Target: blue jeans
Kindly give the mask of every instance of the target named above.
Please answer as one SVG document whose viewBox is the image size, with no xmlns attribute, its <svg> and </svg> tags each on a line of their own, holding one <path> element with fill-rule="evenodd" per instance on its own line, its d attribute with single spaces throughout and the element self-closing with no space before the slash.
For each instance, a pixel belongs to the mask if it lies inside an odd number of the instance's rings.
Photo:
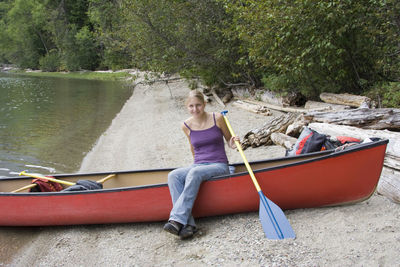
<svg viewBox="0 0 400 267">
<path fill-rule="evenodd" d="M 173 206 L 171 211 L 169 220 L 173 220 L 185 225 L 189 225 L 196 226 L 193 216 L 191 214 L 192 208 L 197 196 L 198 191 L 202 182 L 210 179 L 213 177 L 221 175 L 228 174 L 229 172 L 228 164 L 224 163 L 204 163 L 200 164 L 193 164 L 187 167 L 178 168 L 172 171 L 168 174 L 168 184 L 172 200 Z"/>
</svg>

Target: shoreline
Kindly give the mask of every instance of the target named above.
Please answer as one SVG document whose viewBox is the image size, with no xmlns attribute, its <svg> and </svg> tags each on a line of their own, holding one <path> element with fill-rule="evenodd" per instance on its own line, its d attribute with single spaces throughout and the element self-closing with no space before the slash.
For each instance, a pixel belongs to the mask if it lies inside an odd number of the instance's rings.
<svg viewBox="0 0 400 267">
<path fill-rule="evenodd" d="M 26 243 L 5 266 L 24 266 L 28 265 L 41 266 L 93 266 L 97 265 L 128 266 L 136 265 L 141 266 L 204 266 L 208 265 L 229 266 L 398 266 L 397 254 L 400 249 L 400 206 L 375 193 L 371 198 L 360 203 L 344 206 L 294 210 L 284 211 L 297 235 L 295 240 L 272 241 L 265 238 L 259 219 L 258 212 L 197 219 L 200 231 L 192 240 L 182 241 L 162 230 L 164 222 L 48 227 L 39 227 L 11 237 L 10 242 L 30 236 Z M 177 167 L 191 163 L 192 157 L 187 140 L 180 128 L 180 124 L 187 116 L 183 103 L 188 90 L 187 84 L 182 81 L 169 84 L 169 89 L 165 84 L 157 83 L 150 86 L 138 85 L 131 96 L 114 119 L 109 127 L 83 161 L 79 172 L 87 172 Z M 233 128 L 238 136 L 242 136 L 249 130 L 263 125 L 265 121 L 273 118 L 244 111 L 227 104 L 229 116 Z M 249 161 L 269 157 L 284 156 L 284 149 L 277 147 L 261 147 L 244 151 Z M 241 162 L 240 154 L 234 150 L 226 149 L 230 162 Z M 211 103 L 206 106 L 207 111 L 219 112 L 222 108 L 216 104 Z"/>
</svg>

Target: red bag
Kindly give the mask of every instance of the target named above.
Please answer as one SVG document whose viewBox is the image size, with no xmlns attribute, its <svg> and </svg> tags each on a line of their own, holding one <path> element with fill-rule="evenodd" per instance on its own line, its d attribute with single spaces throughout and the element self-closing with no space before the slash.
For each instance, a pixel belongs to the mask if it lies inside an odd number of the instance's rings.
<svg viewBox="0 0 400 267">
<path fill-rule="evenodd" d="M 32 183 L 36 183 L 34 184 L 38 185 L 30 189 L 30 192 L 57 192 L 63 190 L 63 187 L 58 183 L 43 179 L 34 179 L 33 178 Z M 48 177 L 53 178 L 55 177 L 48 176 Z"/>
</svg>

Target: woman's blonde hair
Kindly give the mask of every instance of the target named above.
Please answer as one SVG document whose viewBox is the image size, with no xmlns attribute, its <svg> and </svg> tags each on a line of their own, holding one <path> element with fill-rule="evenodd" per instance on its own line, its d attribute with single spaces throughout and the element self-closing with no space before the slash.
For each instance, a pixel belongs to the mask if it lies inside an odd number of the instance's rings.
<svg viewBox="0 0 400 267">
<path fill-rule="evenodd" d="M 203 93 L 201 91 L 194 89 L 196 90 L 191 90 L 189 93 L 185 103 L 187 104 L 189 99 L 193 97 L 195 97 L 200 100 L 204 105 L 205 103 L 205 99 Z"/>
</svg>

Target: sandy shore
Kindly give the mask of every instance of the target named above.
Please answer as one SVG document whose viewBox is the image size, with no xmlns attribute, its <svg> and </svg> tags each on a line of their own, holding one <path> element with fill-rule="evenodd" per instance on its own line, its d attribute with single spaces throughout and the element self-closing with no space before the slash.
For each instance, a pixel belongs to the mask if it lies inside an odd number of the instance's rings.
<svg viewBox="0 0 400 267">
<path fill-rule="evenodd" d="M 229 266 L 400 266 L 398 257 L 400 249 L 400 206 L 391 202 L 384 197 L 376 194 L 368 200 L 354 205 L 338 207 L 284 211 L 297 235 L 295 240 L 272 241 L 265 238 L 257 213 L 240 214 L 198 219 L 197 221 L 200 231 L 192 240 L 182 241 L 162 230 L 163 222 L 108 225 L 95 225 L 30 228 L 19 231 L 14 228 L 1 229 L 0 234 L 11 231 L 8 235 L 8 240 L 1 238 L 0 243 L 10 242 L 9 257 L 1 259 L 0 266 L 204 266 L 208 265 Z M 171 94 L 165 84 L 156 84 L 150 87 L 138 86 L 121 111 L 82 163 L 80 172 L 176 167 L 191 163 L 192 158 L 186 138 L 180 130 L 180 124 L 188 115 L 183 105 L 184 99 L 189 89 L 184 82 L 170 83 Z M 272 118 L 247 112 L 228 105 L 230 121 L 237 135 L 241 136 L 251 129 L 259 127 Z M 282 156 L 285 150 L 278 147 L 261 147 L 256 149 L 249 149 L 245 151 L 249 160 Z M 227 150 L 231 162 L 241 161 L 239 153 L 233 150 Z M 221 107 L 211 103 L 206 110 L 219 112 Z M 18 247 L 10 247 L 15 243 Z"/>
</svg>

